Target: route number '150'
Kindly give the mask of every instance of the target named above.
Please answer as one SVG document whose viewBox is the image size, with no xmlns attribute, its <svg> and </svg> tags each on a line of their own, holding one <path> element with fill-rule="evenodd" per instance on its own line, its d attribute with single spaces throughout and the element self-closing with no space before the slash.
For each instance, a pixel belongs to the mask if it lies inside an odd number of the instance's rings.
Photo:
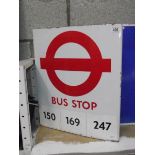
<svg viewBox="0 0 155 155">
<path fill-rule="evenodd" d="M 45 119 L 50 119 L 54 121 L 56 120 L 56 117 L 54 113 L 47 112 L 43 112 L 44 114 Z"/>
</svg>

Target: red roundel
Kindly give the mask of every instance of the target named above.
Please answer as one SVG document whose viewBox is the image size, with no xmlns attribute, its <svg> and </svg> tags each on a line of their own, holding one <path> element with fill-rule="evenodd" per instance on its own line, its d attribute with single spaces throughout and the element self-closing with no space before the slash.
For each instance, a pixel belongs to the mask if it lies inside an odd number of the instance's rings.
<svg viewBox="0 0 155 155">
<path fill-rule="evenodd" d="M 53 85 L 60 91 L 65 94 L 71 96 L 80 96 L 86 94 L 95 88 L 101 77 L 103 71 L 104 72 L 111 72 L 111 59 L 102 59 L 102 56 L 100 51 L 98 47 L 94 41 L 87 35 L 81 32 L 75 31 L 68 31 L 60 34 L 54 38 L 47 49 L 46 58 L 41 58 L 40 61 L 41 67 L 42 69 L 46 69 L 48 76 Z M 88 53 L 90 57 L 91 58 L 54 58 L 55 55 L 59 47 L 67 43 L 74 43 L 78 44 L 84 48 L 85 48 Z M 75 86 L 71 86 L 66 84 L 57 77 L 55 70 L 77 71 L 78 71 L 83 71 L 90 72 L 90 74 L 87 80 L 83 83 L 79 85 Z"/>
</svg>

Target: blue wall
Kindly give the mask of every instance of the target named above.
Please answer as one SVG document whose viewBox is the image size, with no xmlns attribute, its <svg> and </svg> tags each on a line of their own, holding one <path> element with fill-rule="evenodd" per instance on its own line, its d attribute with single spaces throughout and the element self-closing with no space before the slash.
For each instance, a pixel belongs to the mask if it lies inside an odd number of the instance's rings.
<svg viewBox="0 0 155 155">
<path fill-rule="evenodd" d="M 122 66 L 122 81 L 121 88 L 122 86 L 121 95 L 121 123 L 134 123 L 135 121 L 135 27 L 133 26 L 125 26 L 123 29 L 123 41 Z"/>
</svg>

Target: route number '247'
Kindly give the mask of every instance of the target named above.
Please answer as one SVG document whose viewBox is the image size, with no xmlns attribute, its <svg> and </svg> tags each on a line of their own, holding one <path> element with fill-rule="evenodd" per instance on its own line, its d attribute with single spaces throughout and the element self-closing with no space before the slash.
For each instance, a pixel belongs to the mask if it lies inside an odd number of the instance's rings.
<svg viewBox="0 0 155 155">
<path fill-rule="evenodd" d="M 94 129 L 100 129 L 101 128 L 103 130 L 108 130 L 110 128 L 111 124 L 110 122 L 103 122 L 100 124 L 99 125 L 98 121 L 94 121 L 95 125 Z"/>
</svg>

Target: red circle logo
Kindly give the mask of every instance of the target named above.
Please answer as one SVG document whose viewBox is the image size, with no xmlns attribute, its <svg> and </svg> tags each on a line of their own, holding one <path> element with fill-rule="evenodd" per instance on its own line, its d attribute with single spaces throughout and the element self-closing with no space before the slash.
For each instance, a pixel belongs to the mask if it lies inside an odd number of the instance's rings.
<svg viewBox="0 0 155 155">
<path fill-rule="evenodd" d="M 94 41 L 87 35 L 83 33 L 76 31 L 68 31 L 60 34 L 54 38 L 47 49 L 46 58 L 40 58 L 40 62 L 41 66 L 42 69 L 46 69 L 48 76 L 53 85 L 60 91 L 65 94 L 71 96 L 80 96 L 86 94 L 95 88 L 101 77 L 103 71 L 104 72 L 111 72 L 111 59 L 102 59 L 102 56 L 100 51 L 98 47 Z M 90 58 L 54 58 L 55 55 L 59 47 L 67 43 L 76 43 L 80 45 L 87 50 L 88 54 L 89 54 Z M 77 71 L 78 71 L 81 71 L 90 72 L 90 74 L 87 80 L 83 83 L 79 85 L 75 86 L 71 86 L 66 84 L 57 77 L 55 70 Z"/>
</svg>

